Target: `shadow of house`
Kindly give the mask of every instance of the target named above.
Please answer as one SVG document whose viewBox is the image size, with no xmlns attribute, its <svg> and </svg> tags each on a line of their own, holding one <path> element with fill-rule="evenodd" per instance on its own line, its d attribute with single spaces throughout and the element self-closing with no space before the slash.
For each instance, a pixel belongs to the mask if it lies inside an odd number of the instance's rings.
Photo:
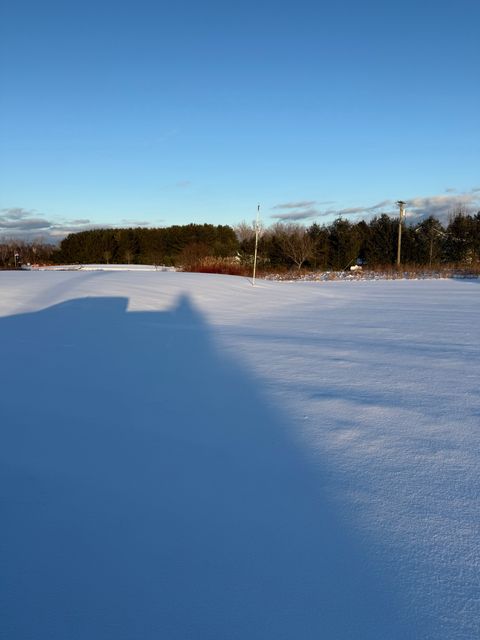
<svg viewBox="0 0 480 640">
<path fill-rule="evenodd" d="M 2 616 L 5 637 L 62 639 L 222 639 L 417 638 L 408 625 L 399 599 L 383 567 L 375 565 L 375 549 L 366 540 L 360 541 L 344 526 L 323 493 L 321 469 L 312 469 L 290 439 L 278 414 L 256 390 L 256 381 L 241 367 L 219 351 L 202 316 L 185 297 L 169 312 L 127 312 L 127 298 L 79 298 L 38 312 L 0 319 L 2 409 L 0 498 L 3 505 Z"/>
</svg>

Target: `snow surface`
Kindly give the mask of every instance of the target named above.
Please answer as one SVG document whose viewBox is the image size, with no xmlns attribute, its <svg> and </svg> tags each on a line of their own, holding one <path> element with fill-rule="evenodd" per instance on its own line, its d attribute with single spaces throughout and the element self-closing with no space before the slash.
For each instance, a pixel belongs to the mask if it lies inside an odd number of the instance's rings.
<svg viewBox="0 0 480 640">
<path fill-rule="evenodd" d="M 48 266 L 41 266 L 28 264 L 21 267 L 22 270 L 49 271 L 116 271 L 114 272 L 123 271 L 170 271 L 175 272 L 176 268 L 171 266 L 157 265 L 117 264 L 80 264 Z"/>
<path fill-rule="evenodd" d="M 259 282 L 254 288 L 246 278 L 163 272 L 92 272 L 0 272 L 0 510 L 0 637 L 8 639 L 339 639 L 472 639 L 480 636 L 480 436 L 480 281 L 414 281 L 297 283 Z"/>
</svg>

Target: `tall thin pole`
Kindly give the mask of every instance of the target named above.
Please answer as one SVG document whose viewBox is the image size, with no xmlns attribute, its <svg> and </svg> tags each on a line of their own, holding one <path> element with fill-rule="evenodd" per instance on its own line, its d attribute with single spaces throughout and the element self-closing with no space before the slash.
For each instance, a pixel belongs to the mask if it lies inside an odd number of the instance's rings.
<svg viewBox="0 0 480 640">
<path fill-rule="evenodd" d="M 255 229 L 255 242 L 254 259 L 253 272 L 252 285 L 255 286 L 256 269 L 258 249 L 259 225 L 259 220 L 260 204 L 258 204 L 257 209 L 257 213 Z"/>
<path fill-rule="evenodd" d="M 398 241 L 397 252 L 397 261 L 396 263 L 399 267 L 401 263 L 401 247 L 402 225 L 403 219 L 405 215 L 405 202 L 401 201 L 397 201 L 396 203 L 399 207 L 400 212 L 399 215 Z"/>
</svg>

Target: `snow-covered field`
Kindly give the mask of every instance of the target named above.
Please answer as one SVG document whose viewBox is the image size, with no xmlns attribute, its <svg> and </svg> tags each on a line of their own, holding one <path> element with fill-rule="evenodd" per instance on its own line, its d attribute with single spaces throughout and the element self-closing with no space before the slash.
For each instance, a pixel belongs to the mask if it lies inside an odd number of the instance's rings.
<svg viewBox="0 0 480 640">
<path fill-rule="evenodd" d="M 134 271 L 138 272 L 143 271 L 169 271 L 174 272 L 176 271 L 175 267 L 160 265 L 155 265 L 119 264 L 79 264 L 48 266 L 41 266 L 26 264 L 28 265 L 22 265 L 22 270 L 32 271 L 113 271 L 117 272 L 124 271 Z"/>
<path fill-rule="evenodd" d="M 10 640 L 383 639 L 472 640 L 480 636 L 480 281 L 397 281 L 302 283 L 259 282 L 255 288 L 243 278 L 183 273 L 93 272 L 0 272 L 0 637 Z"/>
</svg>

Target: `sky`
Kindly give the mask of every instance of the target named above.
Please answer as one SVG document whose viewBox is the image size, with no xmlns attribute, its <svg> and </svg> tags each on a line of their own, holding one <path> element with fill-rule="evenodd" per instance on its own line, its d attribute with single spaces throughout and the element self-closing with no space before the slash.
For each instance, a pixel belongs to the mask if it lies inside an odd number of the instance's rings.
<svg viewBox="0 0 480 640">
<path fill-rule="evenodd" d="M 160 226 L 191 223 L 233 224 L 254 219 L 259 202 L 264 225 L 280 221 L 327 224 L 340 215 L 355 220 L 382 213 L 396 214 L 395 200 L 405 200 L 412 220 L 432 214 L 445 221 L 459 205 L 470 211 L 480 210 L 480 37 L 480 5 L 477 0 L 404 2 L 351 1 L 336 4 L 301 0 L 291 3 L 246 0 L 241 3 L 184 1 L 177 4 L 149 0 L 85 2 L 0 0 L 0 236 L 38 235 L 49 239 L 94 226 Z"/>
</svg>

